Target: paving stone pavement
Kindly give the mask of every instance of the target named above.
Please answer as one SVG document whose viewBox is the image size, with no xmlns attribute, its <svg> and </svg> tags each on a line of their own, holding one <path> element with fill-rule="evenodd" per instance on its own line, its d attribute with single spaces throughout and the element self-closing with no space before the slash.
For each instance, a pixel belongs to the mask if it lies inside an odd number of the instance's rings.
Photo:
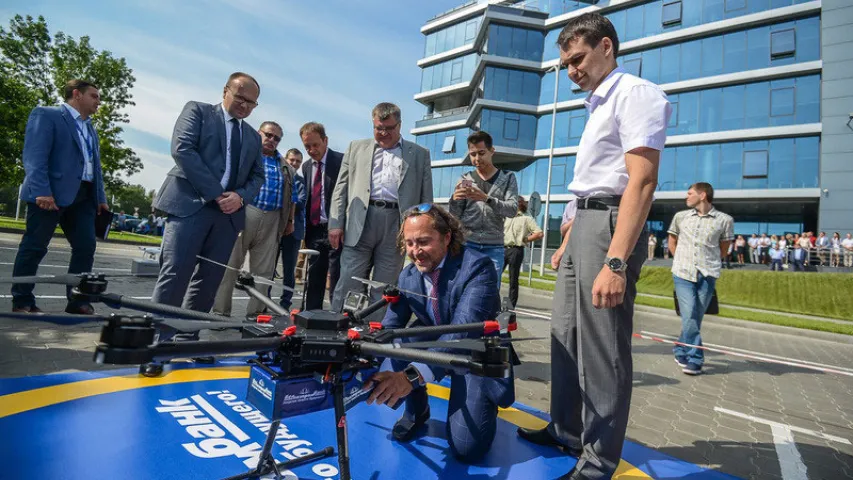
<svg viewBox="0 0 853 480">
<path fill-rule="evenodd" d="M 634 385 L 628 439 L 670 455 L 743 478 L 756 479 L 783 479 L 775 441 L 784 424 L 794 427 L 793 438 L 810 480 L 853 478 L 853 377 L 745 359 L 737 356 L 712 353 L 706 355 L 706 374 L 694 378 L 681 373 L 672 358 L 670 345 L 636 338 L 634 342 Z M 91 361 L 100 330 L 98 325 L 62 327 L 25 320 L 0 320 L 0 378 L 68 371 L 108 369 L 119 367 L 97 365 Z M 769 355 L 853 369 L 853 346 L 849 344 L 752 329 L 746 321 L 741 327 L 708 323 L 703 326 L 703 341 Z M 516 348 L 524 364 L 516 369 L 516 400 L 547 412 L 550 408 L 550 339 L 518 343 Z M 142 256 L 136 247 L 99 244 L 94 268 L 117 274 L 130 267 L 130 259 Z M 671 312 L 652 313 L 643 311 L 635 315 L 635 331 L 677 336 L 680 322 Z M 531 315 L 520 316 L 519 337 L 548 337 L 550 328 L 547 311 L 530 310 Z M 110 292 L 141 296 L 150 296 L 154 279 L 120 278 L 110 281 Z M 0 274 L 9 275 L 19 237 L 0 233 Z M 64 287 L 39 284 L 36 294 L 60 297 L 40 300 L 40 306 L 47 311 L 62 311 Z M 58 240 L 42 264 L 65 266 L 70 253 L 64 240 Z M 11 310 L 7 287 L 1 286 L 0 311 Z M 236 332 L 203 332 L 202 338 L 237 338 Z M 39 274 L 65 273 L 61 267 L 43 267 Z M 241 314 L 246 300 L 235 300 L 234 315 Z M 106 313 L 109 309 L 100 305 L 97 312 Z"/>
</svg>

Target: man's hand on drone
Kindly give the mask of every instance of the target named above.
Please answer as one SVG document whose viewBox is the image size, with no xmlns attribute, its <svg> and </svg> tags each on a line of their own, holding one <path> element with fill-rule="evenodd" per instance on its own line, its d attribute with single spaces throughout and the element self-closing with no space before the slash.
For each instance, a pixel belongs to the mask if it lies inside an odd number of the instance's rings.
<svg viewBox="0 0 853 480">
<path fill-rule="evenodd" d="M 374 389 L 367 401 L 368 405 L 376 404 L 396 405 L 399 400 L 407 396 L 413 389 L 412 385 L 407 378 L 405 372 L 397 372 L 385 371 L 374 374 L 365 385 L 365 389 L 369 388 L 371 383 L 376 385 Z"/>
</svg>

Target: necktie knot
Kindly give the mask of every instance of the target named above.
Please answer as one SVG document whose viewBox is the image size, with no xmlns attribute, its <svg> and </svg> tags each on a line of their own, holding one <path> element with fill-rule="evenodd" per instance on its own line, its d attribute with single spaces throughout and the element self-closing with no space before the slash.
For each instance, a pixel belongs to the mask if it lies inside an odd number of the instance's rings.
<svg viewBox="0 0 853 480">
<path fill-rule="evenodd" d="M 437 268 L 430 272 L 429 273 L 431 280 L 434 289 L 437 288 L 438 281 L 440 274 L 440 268 Z"/>
</svg>

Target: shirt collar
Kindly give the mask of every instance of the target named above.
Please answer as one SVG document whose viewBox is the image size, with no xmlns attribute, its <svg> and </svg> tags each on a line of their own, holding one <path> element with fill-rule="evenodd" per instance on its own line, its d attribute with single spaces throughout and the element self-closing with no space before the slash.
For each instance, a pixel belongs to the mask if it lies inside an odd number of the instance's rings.
<svg viewBox="0 0 853 480">
<path fill-rule="evenodd" d="M 705 216 L 714 217 L 716 217 L 716 215 L 718 211 L 712 206 L 712 207 L 709 211 Z M 701 216 L 696 208 L 692 209 L 692 215 Z"/>
<path fill-rule="evenodd" d="M 327 148 L 322 158 L 319 163 L 326 164 L 328 153 L 329 149 Z M 318 162 L 312 158 L 313 159 L 311 159 L 315 167 L 318 163 Z"/>
<path fill-rule="evenodd" d="M 625 70 L 621 67 L 617 67 L 607 75 L 600 85 L 592 92 L 587 97 L 584 102 L 587 109 L 591 113 L 606 99 L 615 87 Z"/>
<path fill-rule="evenodd" d="M 386 151 L 398 149 L 398 148 L 402 149 L 402 144 L 403 138 L 401 134 L 400 136 L 397 143 L 392 147 L 388 149 L 385 149 L 379 145 L 377 141 L 374 138 L 374 150 L 379 149 L 386 150 Z"/>
<path fill-rule="evenodd" d="M 81 114 L 73 107 L 69 104 L 67 103 L 62 104 L 67 108 L 73 119 L 77 121 L 87 122 L 89 120 L 84 120 L 81 118 Z"/>
<path fill-rule="evenodd" d="M 447 255 L 445 255 L 445 256 L 434 270 L 430 272 L 425 272 L 424 271 L 423 276 L 429 278 L 429 273 L 430 275 L 433 271 L 441 269 L 446 261 Z"/>
<path fill-rule="evenodd" d="M 277 161 L 281 160 L 281 156 L 277 149 L 276 149 L 272 155 L 261 155 L 266 159 L 273 159 Z"/>
<path fill-rule="evenodd" d="M 224 120 L 226 125 L 230 122 L 230 120 L 235 118 L 230 115 L 226 109 L 223 104 L 220 104 L 222 108 Z M 238 125 L 242 127 L 242 120 L 238 118 Z"/>
</svg>

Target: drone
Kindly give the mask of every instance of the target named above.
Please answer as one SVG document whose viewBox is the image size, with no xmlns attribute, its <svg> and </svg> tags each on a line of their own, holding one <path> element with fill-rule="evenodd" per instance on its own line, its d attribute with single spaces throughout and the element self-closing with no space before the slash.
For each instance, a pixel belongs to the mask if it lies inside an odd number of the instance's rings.
<svg viewBox="0 0 853 480">
<path fill-rule="evenodd" d="M 0 318 L 23 318 L 67 325 L 105 321 L 93 360 L 101 364 L 133 365 L 182 358 L 246 353 L 253 354 L 246 399 L 272 421 L 257 467 L 225 480 L 255 479 L 274 473 L 277 480 L 282 478 L 281 471 L 333 455 L 335 451 L 332 447 L 286 462 L 277 462 L 272 455 L 272 445 L 283 418 L 328 409 L 334 409 L 339 470 L 341 480 L 350 480 L 350 457 L 347 436 L 347 410 L 368 397 L 372 390 L 369 378 L 385 358 L 428 364 L 445 368 L 456 373 L 495 378 L 508 378 L 517 359 L 510 347 L 512 341 L 533 340 L 507 338 L 516 326 L 514 313 L 504 311 L 496 319 L 478 323 L 385 329 L 380 322 L 365 322 L 368 315 L 400 300 L 401 292 L 394 285 L 374 283 L 373 287 L 383 287 L 382 297 L 360 309 L 347 308 L 342 312 L 315 310 L 288 312 L 254 287 L 258 283 L 267 285 L 271 280 L 257 278 L 241 270 L 234 286 L 262 302 L 272 314 L 258 316 L 255 323 L 238 323 L 219 316 L 107 293 L 108 275 L 94 273 L 0 278 L 0 283 L 50 283 L 72 286 L 72 299 L 103 303 L 115 309 L 127 308 L 148 313 L 144 315 L 69 315 L 0 313 Z M 168 343 L 156 343 L 157 329 L 162 324 L 183 332 L 211 329 L 237 329 L 241 331 L 241 339 Z M 457 334 L 461 338 L 439 341 L 434 339 L 446 334 Z M 415 341 L 403 343 L 396 341 L 410 338 Z"/>
</svg>

